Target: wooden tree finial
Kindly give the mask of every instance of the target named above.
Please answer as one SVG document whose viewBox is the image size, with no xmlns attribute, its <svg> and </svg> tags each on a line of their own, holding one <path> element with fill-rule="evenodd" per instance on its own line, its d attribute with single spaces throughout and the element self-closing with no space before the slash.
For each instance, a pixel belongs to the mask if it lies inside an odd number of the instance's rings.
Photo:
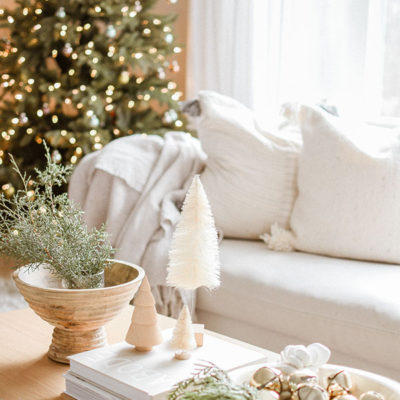
<svg viewBox="0 0 400 400">
<path fill-rule="evenodd" d="M 145 276 L 134 300 L 134 310 L 132 314 L 132 321 L 130 326 L 126 335 L 126 342 L 135 346 L 135 350 L 144 352 L 151 351 L 153 346 L 160 344 L 163 340 L 161 331 L 158 324 L 157 314 L 155 306 L 155 303 L 147 277 Z"/>
</svg>

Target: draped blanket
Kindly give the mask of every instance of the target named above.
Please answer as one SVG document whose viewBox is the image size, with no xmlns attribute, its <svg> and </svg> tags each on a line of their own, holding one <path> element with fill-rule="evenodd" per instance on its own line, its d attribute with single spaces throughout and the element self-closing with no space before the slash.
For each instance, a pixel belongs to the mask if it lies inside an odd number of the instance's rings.
<svg viewBox="0 0 400 400">
<path fill-rule="evenodd" d="M 105 223 L 110 236 L 110 242 L 116 249 L 115 258 L 142 266 L 145 270 L 153 290 L 158 311 L 164 314 L 176 316 L 180 309 L 182 299 L 186 294 L 165 286 L 166 270 L 168 259 L 168 251 L 175 226 L 179 219 L 181 207 L 187 190 L 194 175 L 201 172 L 206 158 L 198 140 L 183 132 L 169 132 L 163 137 L 138 134 L 116 140 L 108 144 L 101 150 L 85 156 L 75 169 L 69 184 L 69 197 L 80 205 L 85 212 L 84 217 L 89 228 L 98 227 Z"/>
</svg>

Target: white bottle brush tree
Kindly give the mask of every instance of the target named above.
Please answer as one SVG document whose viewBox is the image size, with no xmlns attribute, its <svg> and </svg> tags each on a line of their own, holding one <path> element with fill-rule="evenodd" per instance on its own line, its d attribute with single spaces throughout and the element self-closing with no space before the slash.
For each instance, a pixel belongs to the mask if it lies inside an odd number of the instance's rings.
<svg viewBox="0 0 400 400">
<path fill-rule="evenodd" d="M 218 238 L 217 232 L 208 199 L 198 175 L 196 175 L 193 180 L 185 199 L 183 206 L 180 220 L 175 230 L 169 255 L 169 262 L 167 278 L 167 284 L 181 289 L 194 290 L 202 286 L 212 289 L 218 287 L 220 283 L 219 273 L 220 269 Z M 177 340 L 178 330 L 176 329 L 171 343 L 181 343 L 182 347 L 179 350 L 187 351 L 193 348 L 190 346 L 182 346 L 193 342 L 189 337 L 194 337 L 192 329 L 182 331 L 181 335 L 188 338 L 185 340 Z M 190 319 L 190 314 L 184 308 L 181 313 L 182 318 L 187 312 Z"/>
<path fill-rule="evenodd" d="M 134 303 L 135 307 L 132 316 L 132 322 L 126 335 L 126 342 L 135 346 L 135 350 L 143 352 L 151 351 L 153 346 L 162 343 L 162 334 L 158 324 L 157 314 L 155 306 L 155 303 L 147 277 L 146 276 L 143 280 L 138 292 L 135 297 Z"/>
<path fill-rule="evenodd" d="M 190 354 L 188 351 L 192 350 L 196 347 L 196 343 L 194 335 L 190 313 L 188 307 L 185 305 L 182 309 L 173 332 L 173 336 L 171 340 L 170 344 L 172 348 L 178 350 L 175 354 L 176 359 L 184 360 L 190 358 Z"/>
</svg>

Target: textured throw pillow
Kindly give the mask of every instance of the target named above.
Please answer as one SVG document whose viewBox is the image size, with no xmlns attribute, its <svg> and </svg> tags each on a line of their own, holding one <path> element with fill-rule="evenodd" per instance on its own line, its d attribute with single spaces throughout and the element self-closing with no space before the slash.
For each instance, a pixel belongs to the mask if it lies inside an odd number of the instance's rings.
<svg viewBox="0 0 400 400">
<path fill-rule="evenodd" d="M 252 112 L 234 99 L 209 91 L 202 91 L 199 95 L 201 115 L 198 125 L 198 133 L 202 146 L 208 157 L 201 179 L 210 201 L 217 226 L 221 228 L 225 237 L 256 239 L 262 234 L 270 230 L 271 225 L 276 222 L 283 227 L 287 227 L 296 194 L 296 183 L 297 165 L 301 142 L 300 134 L 294 130 L 276 131 L 266 131 L 259 127 Z"/>
<path fill-rule="evenodd" d="M 291 226 L 295 236 L 295 247 L 300 250 L 333 256 L 385 262 L 400 263 L 400 135 L 398 130 L 376 127 L 349 122 L 308 106 L 302 106 L 299 113 L 303 142 L 303 148 L 299 162 L 298 188 L 299 192 L 291 219 Z"/>
</svg>

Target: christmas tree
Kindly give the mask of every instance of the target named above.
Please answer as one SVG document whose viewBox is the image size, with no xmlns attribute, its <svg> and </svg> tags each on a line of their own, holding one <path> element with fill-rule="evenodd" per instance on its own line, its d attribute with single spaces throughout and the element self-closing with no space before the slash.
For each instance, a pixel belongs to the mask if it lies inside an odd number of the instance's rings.
<svg viewBox="0 0 400 400">
<path fill-rule="evenodd" d="M 178 112 L 178 101 L 181 93 L 176 90 L 176 84 L 167 78 L 168 70 L 177 71 L 180 67 L 170 56 L 182 50 L 176 44 L 172 31 L 173 15 L 160 16 L 151 12 L 156 0 L 17 0 L 17 7 L 9 10 L 0 9 L 0 27 L 5 28 L 9 36 L 0 40 L 0 186 L 7 196 L 11 196 L 18 181 L 11 167 L 8 153 L 12 153 L 22 170 L 31 173 L 35 167 L 42 168 L 45 160 L 41 143 L 45 139 L 52 149 L 52 156 L 56 161 L 75 164 L 84 154 L 100 149 L 109 141 L 122 136 L 140 132 L 161 133 L 166 129 L 181 129 L 184 123 Z"/>
<path fill-rule="evenodd" d="M 155 306 L 155 303 L 147 277 L 144 278 L 138 292 L 135 297 L 134 303 L 135 307 L 132 316 L 132 321 L 130 326 L 126 335 L 126 342 L 135 346 L 135 350 L 145 352 L 151 350 L 153 346 L 162 343 L 162 334 L 158 324 L 157 314 Z"/>
<path fill-rule="evenodd" d="M 178 350 L 175 354 L 175 358 L 182 360 L 188 359 L 190 357 L 190 353 L 188 351 L 195 349 L 197 347 L 193 330 L 191 316 L 188 307 L 184 306 L 181 311 L 174 329 L 172 338 L 170 342 L 170 346 L 174 349 Z"/>
<path fill-rule="evenodd" d="M 220 268 L 218 238 L 216 229 L 209 202 L 199 177 L 196 175 L 193 180 L 191 185 L 185 198 L 180 220 L 175 229 L 169 254 L 169 260 L 167 280 L 168 285 L 177 287 L 183 289 L 193 290 L 201 286 L 211 289 L 218 287 L 220 283 L 219 274 Z"/>
</svg>

